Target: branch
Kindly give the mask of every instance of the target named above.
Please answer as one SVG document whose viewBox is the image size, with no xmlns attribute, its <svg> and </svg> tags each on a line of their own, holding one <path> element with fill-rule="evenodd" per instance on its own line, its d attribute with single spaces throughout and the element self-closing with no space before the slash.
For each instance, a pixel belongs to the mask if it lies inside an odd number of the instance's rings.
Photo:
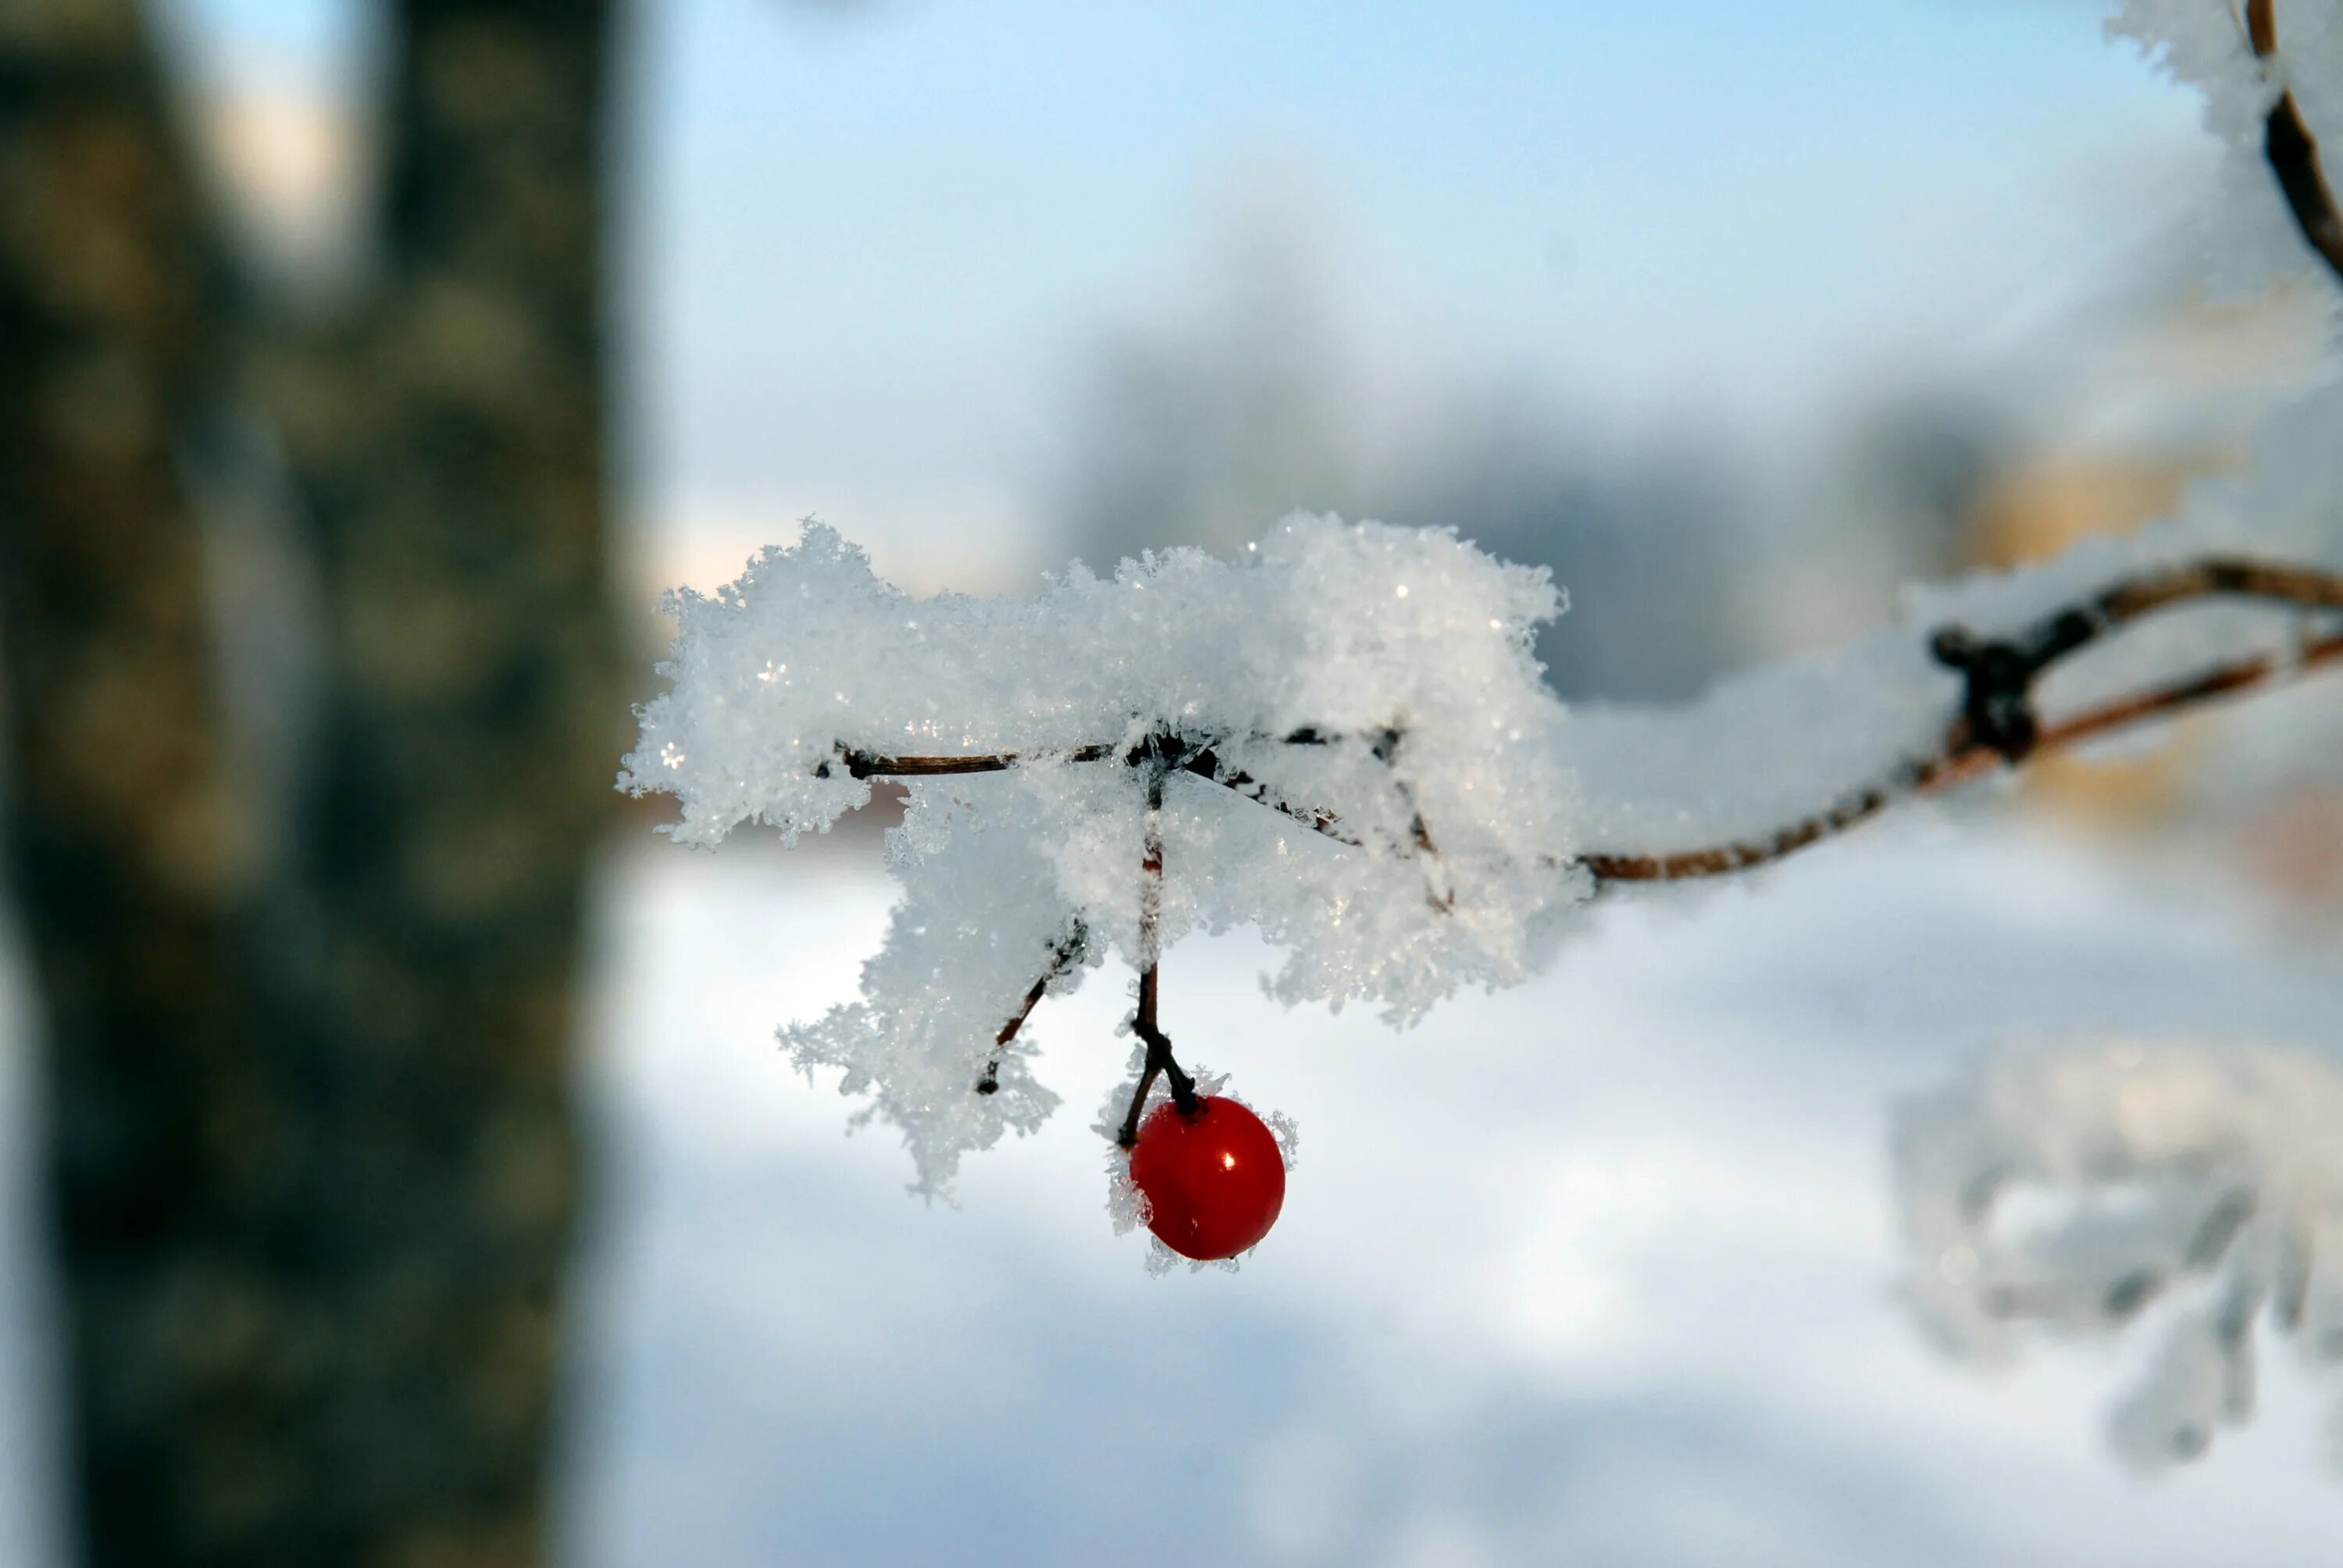
<svg viewBox="0 0 2343 1568">
<path fill-rule="evenodd" d="M 1602 881 L 1654 881 L 1715 877 L 1774 861 L 1855 826 L 1899 799 L 1942 792 L 2045 751 L 2064 749 L 2343 658 L 2343 633 L 2305 641 L 2289 659 L 2266 656 L 2215 667 L 2194 676 L 2099 705 L 2045 728 L 2032 712 L 2033 689 L 2051 668 L 2118 628 L 2159 608 L 2215 597 L 2242 597 L 2288 604 L 2314 611 L 2343 609 L 2343 578 L 2309 568 L 2208 557 L 2197 561 L 2124 579 L 2086 602 L 2045 618 L 2011 642 L 1978 643 L 1957 626 L 1942 628 L 1930 638 L 1934 653 L 1969 677 L 1963 705 L 1940 753 L 1906 764 L 1886 779 L 1858 790 L 1823 812 L 1764 839 L 1664 855 L 1588 854 L 1578 858 Z"/>
<path fill-rule="evenodd" d="M 2343 216 L 2323 172 L 2316 144 L 2291 91 L 2282 91 L 2266 118 L 2265 155 L 2305 240 L 2343 277 Z M 2273 0 L 2247 0 L 2246 15 L 2249 43 L 2256 57 L 2266 62 L 2276 56 L 2278 45 Z"/>
<path fill-rule="evenodd" d="M 1940 628 L 1928 639 L 1933 655 L 1966 677 L 1963 700 L 1938 753 L 1903 763 L 1879 780 L 1859 787 L 1824 809 L 1762 838 L 1661 854 L 1594 850 L 1554 863 L 1582 865 L 1601 882 L 1649 882 L 1714 877 L 1767 864 L 1858 825 L 1903 798 L 1939 793 L 2049 750 L 2063 749 L 2343 660 L 2343 631 L 2305 640 L 2290 658 L 2265 656 L 2227 663 L 2043 724 L 2034 710 L 2035 688 L 2052 668 L 2158 609 L 2220 598 L 2253 599 L 2317 612 L 2343 611 L 2343 577 L 2312 567 L 2227 557 L 2208 557 L 2121 578 L 2088 598 L 2044 617 L 2012 639 L 1982 641 L 1957 625 Z M 1285 803 L 1242 770 L 1226 770 L 1213 746 L 1166 733 L 1125 749 L 1097 743 L 1054 756 L 1151 768 L 1150 835 L 1164 775 L 1185 771 L 1280 812 L 1348 848 L 1368 848 L 1331 809 Z M 854 778 L 930 776 L 999 771 L 1020 765 L 1020 754 L 890 757 L 840 748 L 838 754 Z M 1412 813 L 1410 854 L 1437 859 L 1435 841 L 1402 784 Z M 1319 746 L 1343 742 L 1341 734 L 1306 727 L 1275 738 L 1281 744 Z M 1386 729 L 1371 742 L 1379 759 L 1392 763 L 1403 736 Z M 1150 837 L 1148 869 L 1161 877 L 1161 841 Z M 1151 994 L 1152 963 L 1142 979 L 1142 1012 Z"/>
<path fill-rule="evenodd" d="M 996 1051 L 975 1087 L 978 1094 L 991 1095 L 999 1091 L 1000 1052 L 1012 1042 L 1053 981 L 1083 955 L 1087 940 L 1087 929 L 1077 920 L 1066 936 L 1053 947 L 1049 964 L 1029 990 L 1016 1011 L 997 1032 L 995 1042 Z"/>
<path fill-rule="evenodd" d="M 2243 1422 L 2252 1406 L 2257 1320 L 2266 1317 L 2275 1337 L 2303 1336 L 2308 1352 L 2333 1359 L 2325 1334 L 2343 1303 L 2321 1221 L 2337 1199 L 2330 1151 L 2343 1081 L 2320 1057 L 2245 1047 L 2088 1039 L 2054 1047 L 2003 1048 L 1975 1064 L 1959 1082 L 1902 1103 L 1896 1116 L 1893 1166 L 1908 1262 L 1899 1294 L 1946 1349 L 1984 1362 L 2000 1362 L 2031 1332 L 2114 1340 L 2161 1303 L 2156 1346 L 2115 1411 L 2110 1436 L 2127 1461 L 2149 1469 L 2198 1455 L 2220 1427 Z"/>
<path fill-rule="evenodd" d="M 1193 1115 L 1199 1108 L 1192 1078 L 1173 1059 L 1171 1040 L 1159 1025 L 1160 960 L 1159 936 L 1162 893 L 1163 846 L 1159 824 L 1170 750 L 1151 746 L 1141 866 L 1141 950 L 1143 963 L 1133 1029 L 1147 1048 L 1142 1070 L 1116 1141 L 1124 1150 L 1135 1148 L 1142 1110 L 1159 1072 L 1169 1076 L 1173 1099 L 1182 1115 Z"/>
</svg>

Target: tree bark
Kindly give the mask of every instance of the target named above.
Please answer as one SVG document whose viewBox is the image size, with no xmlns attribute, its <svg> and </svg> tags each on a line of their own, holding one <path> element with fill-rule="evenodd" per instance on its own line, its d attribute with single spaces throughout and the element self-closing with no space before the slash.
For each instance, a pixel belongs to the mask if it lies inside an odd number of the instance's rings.
<svg viewBox="0 0 2343 1568">
<path fill-rule="evenodd" d="M 600 0 L 397 5 L 380 264 L 351 314 L 325 330 L 273 323 L 227 288 L 135 0 L 15 0 L 0 27 L 0 640 L 7 684 L 10 870 L 44 1006 L 50 1210 L 67 1334 L 76 1533 L 94 1563 L 525 1563 L 541 1557 L 559 1342 L 558 1306 L 579 1184 L 569 1060 L 584 887 L 625 722 L 604 558 L 600 146 L 608 15 Z M 175 459 L 239 395 L 275 417 L 321 594 L 317 749 L 286 810 L 266 810 L 227 752 L 206 575 L 206 531 Z"/>
</svg>

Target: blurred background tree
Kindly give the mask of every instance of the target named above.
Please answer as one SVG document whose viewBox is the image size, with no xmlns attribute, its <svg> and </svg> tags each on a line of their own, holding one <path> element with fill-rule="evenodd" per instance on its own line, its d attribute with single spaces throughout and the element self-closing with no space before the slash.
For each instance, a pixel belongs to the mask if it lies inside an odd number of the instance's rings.
<svg viewBox="0 0 2343 1568">
<path fill-rule="evenodd" d="M 88 1563 L 508 1563 L 542 1555 L 563 1285 L 581 1173 L 568 1060 L 586 876 L 626 729 L 605 556 L 602 207 L 609 19 L 604 0 L 394 0 L 387 15 L 372 244 L 327 312 L 244 266 L 136 0 L 13 0 L 0 14 L 0 639 L 5 668 L 8 869 L 42 1005 L 47 1205 L 67 1354 L 75 1532 Z M 238 596 L 256 573 L 300 591 Z"/>
</svg>

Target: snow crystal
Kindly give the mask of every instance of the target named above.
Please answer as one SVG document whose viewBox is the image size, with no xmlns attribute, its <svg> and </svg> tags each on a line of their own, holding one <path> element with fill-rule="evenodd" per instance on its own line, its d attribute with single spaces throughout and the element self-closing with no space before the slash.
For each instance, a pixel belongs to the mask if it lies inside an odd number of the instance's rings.
<svg viewBox="0 0 2343 1568">
<path fill-rule="evenodd" d="M 1061 995 L 1076 988 L 1083 967 L 1099 961 L 1056 893 L 1036 820 L 1025 802 L 1011 799 L 922 855 L 904 853 L 906 896 L 893 911 L 886 945 L 863 967 L 861 1001 L 839 1007 L 816 1022 L 783 1028 L 779 1038 L 794 1062 L 808 1072 L 829 1066 L 844 1070 L 840 1092 L 872 1096 L 856 1121 L 882 1118 L 900 1130 L 919 1171 L 916 1191 L 946 1194 L 961 1153 L 990 1147 L 1005 1131 L 1034 1131 L 1060 1101 L 1031 1074 L 1037 1042 L 1030 1024 L 1004 1045 L 995 1040 L 1038 980 Z"/>
</svg>

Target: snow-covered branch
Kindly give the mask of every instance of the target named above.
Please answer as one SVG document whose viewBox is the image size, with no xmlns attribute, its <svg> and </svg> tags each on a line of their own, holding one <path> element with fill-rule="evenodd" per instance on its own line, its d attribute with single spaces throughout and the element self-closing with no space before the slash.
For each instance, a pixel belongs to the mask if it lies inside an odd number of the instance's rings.
<svg viewBox="0 0 2343 1568">
<path fill-rule="evenodd" d="M 2201 1453 L 2220 1425 L 2246 1420 L 2254 1403 L 2256 1322 L 2293 1341 L 2314 1364 L 2343 1359 L 2343 1077 L 2328 1060 L 2273 1050 L 2116 1040 L 1998 1051 L 1956 1085 L 1904 1107 L 1896 1129 L 1896 1180 L 1912 1263 L 1905 1295 L 1922 1322 L 1954 1352 L 1991 1364 L 2008 1360 L 2025 1331 L 2111 1338 L 2152 1317 L 2159 1341 L 2138 1382 L 2113 1411 L 2110 1437 L 2126 1462 L 2150 1470 Z M 2343 1404 L 2334 1432 L 2343 1458 Z"/>
<path fill-rule="evenodd" d="M 2343 608 L 2343 577 L 2324 568 L 2196 549 L 2202 528 L 2147 538 L 2045 569 L 1969 584 L 1918 608 L 1926 625 L 1733 682 L 1691 710 L 1572 710 L 1551 696 L 1527 650 L 1533 627 L 1561 607 L 1546 574 L 1501 563 L 1448 534 L 1297 516 L 1232 563 L 1182 550 L 1128 562 L 1109 580 L 1076 568 L 1030 599 L 911 598 L 876 579 L 860 552 L 818 524 L 714 598 L 679 595 L 672 689 L 649 705 L 623 783 L 681 797 L 680 840 L 710 845 L 744 821 L 822 831 L 890 777 L 910 791 L 889 858 L 909 890 L 886 951 L 865 973 L 865 1001 L 783 1036 L 801 1065 L 836 1065 L 906 1132 L 929 1191 L 945 1185 L 960 1154 L 1038 1121 L 1053 1102 L 1026 1071 L 1026 1015 L 1113 951 L 1142 976 L 1131 1024 L 1148 1048 L 1135 1105 L 1158 1072 L 1184 1080 L 1154 1014 L 1159 955 L 1189 930 L 1255 924 L 1289 955 L 1273 989 L 1285 1000 L 1371 999 L 1404 1022 L 1461 985 L 1507 986 L 1531 972 L 1584 901 L 1604 885 L 1715 875 L 1778 859 L 1912 794 L 1936 791 L 2058 747 L 2343 658 L 2343 631 L 2315 623 Z"/>
<path fill-rule="evenodd" d="M 962 1154 L 1037 1124 L 1056 1101 L 1031 1075 L 1031 1014 L 1112 954 L 1140 976 L 1128 1027 L 1140 1040 L 1134 1111 L 1160 1078 L 1188 1093 L 1158 1016 L 1161 954 L 1189 931 L 1252 925 L 1286 956 L 1269 990 L 1282 1000 L 1373 1001 L 1403 1024 L 1462 986 L 1510 986 L 1532 973 L 1596 892 L 1762 867 L 1864 821 L 1888 807 L 2343 659 L 2341 391 L 2328 387 L 2263 428 L 2247 482 L 2197 487 L 2184 517 L 2126 540 L 2093 540 L 2052 565 L 1914 592 L 1900 628 L 1744 675 L 1686 709 L 1565 708 L 1542 680 L 1531 638 L 1564 603 L 1545 572 L 1502 563 L 1450 533 L 1295 515 L 1228 561 L 1190 549 L 1141 556 L 1103 578 L 1077 565 L 1028 598 L 911 598 L 877 578 L 861 553 L 818 524 L 713 597 L 679 594 L 670 689 L 648 706 L 621 786 L 679 797 L 679 840 L 710 847 L 743 823 L 766 823 L 791 842 L 870 801 L 874 780 L 902 780 L 907 802 L 888 860 L 906 889 L 885 948 L 864 970 L 862 1000 L 781 1035 L 801 1067 L 832 1066 L 907 1138 L 925 1192 L 945 1190 Z M 2343 231 L 2308 126 L 2331 106 L 2340 28 L 2322 12 L 2292 13 L 2283 56 L 2269 1 L 2129 0 L 2115 24 L 2207 93 L 2208 118 L 2254 186 L 2240 236 L 2278 236 L 2265 258 L 2304 267 L 2303 237 L 2343 276 Z"/>
<path fill-rule="evenodd" d="M 2292 88 L 2282 88 L 2265 116 L 2263 155 L 2277 179 L 2293 217 L 2303 236 L 2338 276 L 2343 276 L 2343 217 L 2322 166 L 2316 144 Z M 2279 54 L 2274 0 L 2247 0 L 2245 13 L 2250 47 L 2255 57 L 2268 65 L 2276 63 Z"/>
</svg>

